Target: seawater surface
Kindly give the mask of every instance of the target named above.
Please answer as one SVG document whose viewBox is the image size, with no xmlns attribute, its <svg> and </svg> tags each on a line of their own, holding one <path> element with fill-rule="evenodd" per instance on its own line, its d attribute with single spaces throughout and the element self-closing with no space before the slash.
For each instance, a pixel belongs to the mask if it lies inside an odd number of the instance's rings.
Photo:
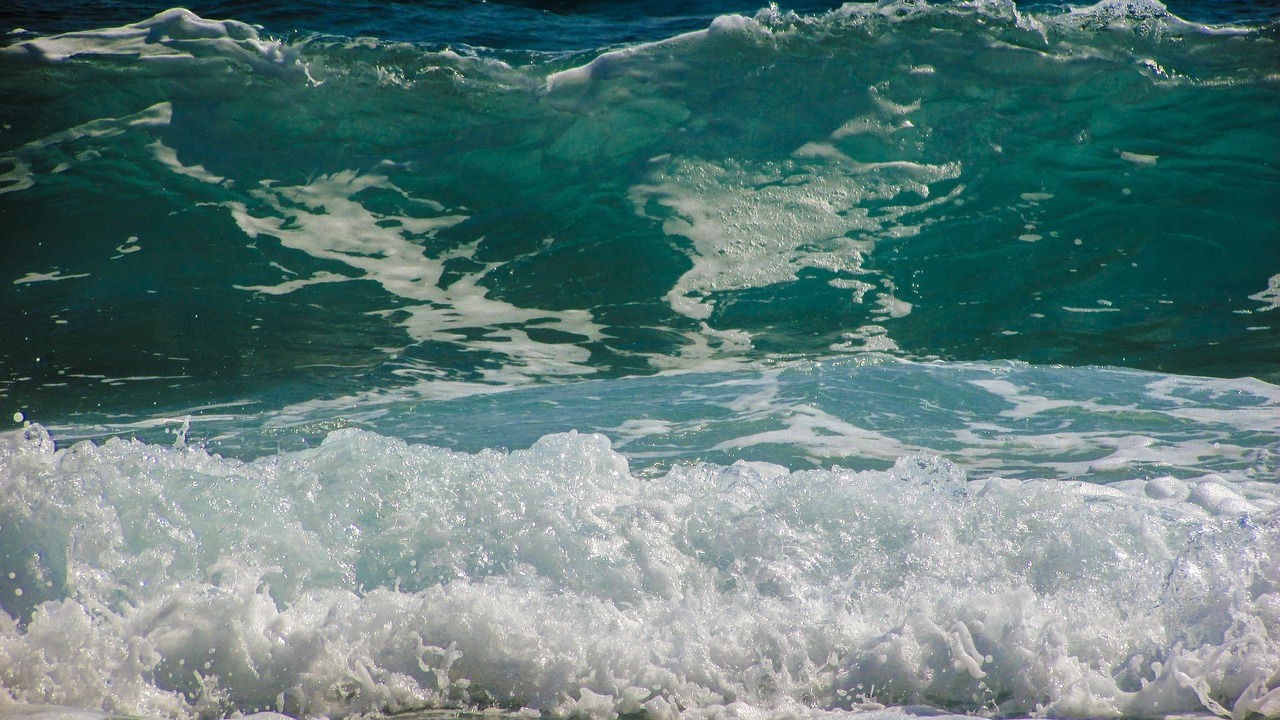
<svg viewBox="0 0 1280 720">
<path fill-rule="evenodd" d="M 0 409 L 11 422 L 0 436 L 0 716 L 30 718 L 345 717 L 439 708 L 500 709 L 518 717 L 672 720 L 883 719 L 926 715 L 1280 718 L 1280 19 L 1269 3 L 909 1 L 781 6 L 704 2 L 209 3 L 184 9 L 129 2 L 7 4 L 0 25 Z"/>
</svg>

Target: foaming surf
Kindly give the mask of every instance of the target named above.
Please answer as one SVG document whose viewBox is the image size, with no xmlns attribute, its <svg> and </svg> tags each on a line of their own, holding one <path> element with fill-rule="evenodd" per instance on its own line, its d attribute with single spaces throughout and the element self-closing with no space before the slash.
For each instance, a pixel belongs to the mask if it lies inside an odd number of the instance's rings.
<svg viewBox="0 0 1280 720">
<path fill-rule="evenodd" d="M 637 475 L 603 435 L 549 434 L 522 451 L 459 453 L 352 429 L 332 432 L 318 448 L 242 462 L 203 452 L 116 440 L 59 449 L 38 425 L 3 440 L 6 546 L 25 550 L 7 555 L 0 584 L 9 619 L 0 644 L 11 699 L 164 716 L 272 710 L 296 715 L 331 715 L 477 703 L 593 717 L 642 712 L 649 717 L 772 715 L 921 703 L 1004 715 L 1135 716 L 1199 711 L 1272 712 L 1277 600 L 1280 492 L 1258 486 L 1248 501 L 1219 477 L 1185 482 L 1166 477 L 1109 484 L 974 477 L 938 456 L 905 455 L 886 471 L 790 470 L 770 463 L 681 464 L 658 476 Z"/>
<path fill-rule="evenodd" d="M 1221 10 L 1189 20 L 1150 0 L 1107 0 L 1092 6 L 890 0 L 811 9 L 466 3 L 395 7 L 396 33 L 384 33 L 386 8 L 318 3 L 218 21 L 204 8 L 121 18 L 42 34 L 14 29 L 0 47 L 0 213 L 13 254 L 0 278 L 0 403 L 12 420 L 0 434 L 0 716 L 44 720 L 375 717 L 606 720 L 900 720 L 918 717 L 1280 718 L 1280 389 L 1275 194 L 1280 146 L 1274 22 Z M 529 41 L 530 28 L 554 28 L 546 43 Z"/>
</svg>

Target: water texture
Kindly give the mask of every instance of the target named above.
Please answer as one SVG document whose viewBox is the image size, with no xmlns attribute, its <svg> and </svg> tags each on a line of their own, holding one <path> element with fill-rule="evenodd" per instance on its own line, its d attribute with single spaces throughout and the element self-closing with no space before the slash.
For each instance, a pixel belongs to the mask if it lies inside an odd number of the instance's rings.
<svg viewBox="0 0 1280 720">
<path fill-rule="evenodd" d="M 1010 717 L 1280 717 L 1280 11 L 1266 3 L 911 1 L 780 6 L 703 2 L 210 3 L 178 9 L 138 2 L 7 4 L 0 24 L 0 410 L 8 423 L 0 435 L 0 717 L 330 717 L 443 708 L 502 708 L 534 718 L 900 718 L 941 713 Z"/>
</svg>

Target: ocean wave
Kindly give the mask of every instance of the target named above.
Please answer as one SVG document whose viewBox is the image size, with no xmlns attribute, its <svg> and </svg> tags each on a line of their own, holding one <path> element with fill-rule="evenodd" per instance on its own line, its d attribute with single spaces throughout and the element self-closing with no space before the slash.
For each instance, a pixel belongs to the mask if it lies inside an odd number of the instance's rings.
<svg viewBox="0 0 1280 720">
<path fill-rule="evenodd" d="M 780 716 L 920 703 L 966 712 L 1086 717 L 1196 712 L 1272 713 L 1277 642 L 1278 493 L 1245 499 L 1224 480 L 1155 478 L 1107 486 L 970 476 L 936 455 L 903 456 L 889 471 L 789 470 L 769 463 L 683 464 L 658 477 L 642 477 L 599 435 L 549 435 L 522 451 L 457 453 L 355 430 L 336 431 L 320 447 L 241 462 L 200 451 L 116 440 L 57 449 L 43 428 L 7 434 L 0 455 L 6 548 L 0 588 L 6 613 L 0 635 L 3 687 L 10 700 L 180 717 L 269 710 L 327 716 L 479 703 L 598 718 L 638 712 L 652 718 Z"/>
<path fill-rule="evenodd" d="M 1198 25 L 1149 0 L 1077 8 L 889 0 L 800 15 L 775 8 L 596 35 L 557 48 L 463 45 L 422 30 L 416 42 L 274 27 L 168 11 L 141 22 L 41 37 L 15 30 L 0 51 L 0 210 L 11 255 L 0 283 L 0 404 L 17 428 L 0 439 L 0 716 L 29 718 L 346 716 L 428 708 L 499 708 L 501 718 L 900 719 L 934 713 L 1063 717 L 1280 716 L 1280 533 L 1276 201 L 1280 116 L 1273 24 Z"/>
</svg>

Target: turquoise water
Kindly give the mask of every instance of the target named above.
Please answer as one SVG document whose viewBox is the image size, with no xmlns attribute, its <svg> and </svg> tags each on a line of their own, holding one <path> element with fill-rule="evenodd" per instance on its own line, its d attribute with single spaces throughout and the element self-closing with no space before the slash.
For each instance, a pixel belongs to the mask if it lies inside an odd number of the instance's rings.
<svg viewBox="0 0 1280 720">
<path fill-rule="evenodd" d="M 872 4 L 584 3 L 208 4 L 181 11 L 142 3 L 11 5 L 0 50 L 0 410 L 8 423 L 0 449 L 0 715 L 51 717 L 78 712 L 195 718 L 278 711 L 296 717 L 494 705 L 558 717 L 769 718 L 974 713 L 990 716 L 1280 716 L 1280 138 L 1280 53 L 1276 9 L 1265 4 L 902 2 Z"/>
</svg>

